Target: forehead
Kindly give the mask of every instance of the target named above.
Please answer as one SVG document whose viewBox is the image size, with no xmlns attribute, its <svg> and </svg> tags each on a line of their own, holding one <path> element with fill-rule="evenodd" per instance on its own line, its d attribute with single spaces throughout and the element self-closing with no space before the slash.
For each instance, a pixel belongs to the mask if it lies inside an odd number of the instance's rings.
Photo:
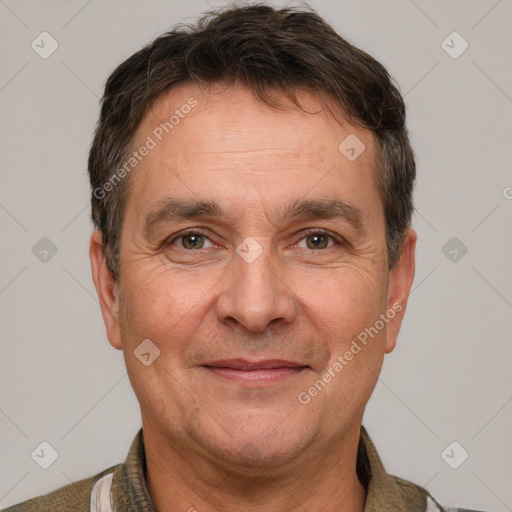
<svg viewBox="0 0 512 512">
<path fill-rule="evenodd" d="M 240 157 L 244 152 L 262 152 L 260 163 L 265 164 L 264 151 L 278 151 L 290 158 L 310 159 L 317 166 L 323 164 L 327 159 L 340 156 L 338 147 L 342 133 L 346 132 L 357 136 L 366 146 L 365 157 L 373 156 L 373 135 L 368 131 L 348 122 L 341 113 L 336 113 L 336 119 L 319 98 L 305 91 L 298 94 L 300 103 L 307 112 L 302 111 L 283 95 L 276 97 L 284 104 L 282 109 L 273 108 L 257 99 L 251 91 L 244 87 L 212 84 L 206 89 L 201 90 L 193 84 L 184 84 L 164 94 L 157 100 L 141 123 L 136 134 L 136 143 L 142 143 L 147 135 L 151 135 L 159 145 L 171 146 L 174 142 L 176 156 L 197 155 L 203 153 L 216 154 L 219 159 L 224 155 L 237 153 Z M 364 158 L 373 165 L 371 158 Z M 278 130 L 281 137 L 275 137 Z"/>
<path fill-rule="evenodd" d="M 152 148 L 139 163 L 132 177 L 139 209 L 144 205 L 150 207 L 163 195 L 195 196 L 207 199 L 218 197 L 225 201 L 250 203 L 251 199 L 262 201 L 282 201 L 284 196 L 293 198 L 314 194 L 336 196 L 338 184 L 356 203 L 361 200 L 353 193 L 363 191 L 369 200 L 379 198 L 375 183 L 375 144 L 373 135 L 368 131 L 349 123 L 339 115 L 335 118 L 314 95 L 304 92 L 298 96 L 305 113 L 288 101 L 284 109 L 276 109 L 259 102 L 250 91 L 242 87 L 224 87 L 213 85 L 206 90 L 201 90 L 193 84 L 185 84 L 163 95 L 153 106 L 141 123 L 136 134 L 133 150 L 143 146 L 150 140 Z M 232 195 L 235 186 L 244 191 L 242 197 Z"/>
</svg>

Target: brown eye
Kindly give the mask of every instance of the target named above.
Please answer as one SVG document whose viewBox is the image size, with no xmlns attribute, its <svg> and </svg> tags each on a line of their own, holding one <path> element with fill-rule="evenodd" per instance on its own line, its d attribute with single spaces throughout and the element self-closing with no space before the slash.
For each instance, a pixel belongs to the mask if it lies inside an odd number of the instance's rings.
<svg viewBox="0 0 512 512">
<path fill-rule="evenodd" d="M 191 250 L 203 248 L 205 240 L 203 235 L 199 233 L 189 233 L 178 238 L 181 239 L 181 245 L 186 249 L 191 249 Z"/>
<path fill-rule="evenodd" d="M 305 238 L 306 242 L 307 248 L 315 250 L 318 249 L 324 249 L 328 247 L 329 241 L 330 236 L 320 233 L 319 233 L 309 235 Z"/>
</svg>

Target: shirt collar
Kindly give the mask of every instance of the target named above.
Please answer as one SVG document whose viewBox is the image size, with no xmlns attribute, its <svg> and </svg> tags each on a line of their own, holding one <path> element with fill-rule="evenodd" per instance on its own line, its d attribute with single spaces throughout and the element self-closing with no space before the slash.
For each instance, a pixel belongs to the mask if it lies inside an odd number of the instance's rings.
<svg viewBox="0 0 512 512">
<path fill-rule="evenodd" d="M 428 492 L 421 487 L 387 473 L 374 445 L 365 428 L 361 425 L 361 433 L 358 447 L 357 464 L 358 477 L 367 488 L 367 494 L 365 506 L 363 512 L 404 512 L 419 511 L 423 512 L 426 508 Z"/>
<path fill-rule="evenodd" d="M 112 492 L 114 497 L 115 507 L 116 512 L 138 512 L 142 510 L 146 512 L 158 512 L 151 498 L 147 487 L 146 478 L 146 462 L 143 438 L 143 430 L 141 428 L 135 437 L 132 443 L 125 462 L 117 467 L 114 473 Z"/>
<path fill-rule="evenodd" d="M 357 469 L 358 477 L 367 490 L 366 502 L 363 512 L 397 512 L 424 511 L 428 494 L 424 489 L 399 478 L 391 476 L 386 472 L 381 460 L 365 428 L 361 425 L 361 430 L 357 456 Z M 146 481 L 146 462 L 143 439 L 143 432 L 141 428 L 133 441 L 125 462 L 116 468 L 113 481 L 113 494 L 117 512 L 138 512 L 142 510 L 149 512 L 158 512 L 149 494 Z"/>
</svg>

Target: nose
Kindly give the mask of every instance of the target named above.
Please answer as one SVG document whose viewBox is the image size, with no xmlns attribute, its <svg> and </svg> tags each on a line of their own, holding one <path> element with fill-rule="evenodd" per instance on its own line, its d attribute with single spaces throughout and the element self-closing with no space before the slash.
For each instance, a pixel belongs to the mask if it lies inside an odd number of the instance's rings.
<svg viewBox="0 0 512 512">
<path fill-rule="evenodd" d="M 296 314 L 296 304 L 294 292 L 287 284 L 285 272 L 279 266 L 275 259 L 271 257 L 270 250 L 265 249 L 255 261 L 249 262 L 236 254 L 233 266 L 223 282 L 223 287 L 217 301 L 217 315 L 220 322 L 225 324 L 235 322 L 251 332 L 262 332 L 272 323 L 276 324 L 280 321 L 286 324 L 293 322 Z"/>
</svg>

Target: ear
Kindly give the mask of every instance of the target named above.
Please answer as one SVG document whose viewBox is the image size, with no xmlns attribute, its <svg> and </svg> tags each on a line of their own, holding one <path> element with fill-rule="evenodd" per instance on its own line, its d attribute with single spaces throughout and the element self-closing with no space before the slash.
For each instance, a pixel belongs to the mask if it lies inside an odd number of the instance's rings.
<svg viewBox="0 0 512 512">
<path fill-rule="evenodd" d="M 111 345 L 115 348 L 122 350 L 119 322 L 119 293 L 117 284 L 107 266 L 103 248 L 102 236 L 100 231 L 96 230 L 91 234 L 89 253 L 94 284 L 99 298 L 102 315 L 105 323 L 107 336 Z"/>
<path fill-rule="evenodd" d="M 405 312 L 408 298 L 414 278 L 415 270 L 415 249 L 417 237 L 416 231 L 410 228 L 406 232 L 399 259 L 391 271 L 389 276 L 388 295 L 387 305 L 388 311 L 392 310 L 395 311 L 395 316 L 391 319 L 387 325 L 386 334 L 386 345 L 385 352 L 390 353 L 395 347 L 398 335 Z"/>
</svg>

